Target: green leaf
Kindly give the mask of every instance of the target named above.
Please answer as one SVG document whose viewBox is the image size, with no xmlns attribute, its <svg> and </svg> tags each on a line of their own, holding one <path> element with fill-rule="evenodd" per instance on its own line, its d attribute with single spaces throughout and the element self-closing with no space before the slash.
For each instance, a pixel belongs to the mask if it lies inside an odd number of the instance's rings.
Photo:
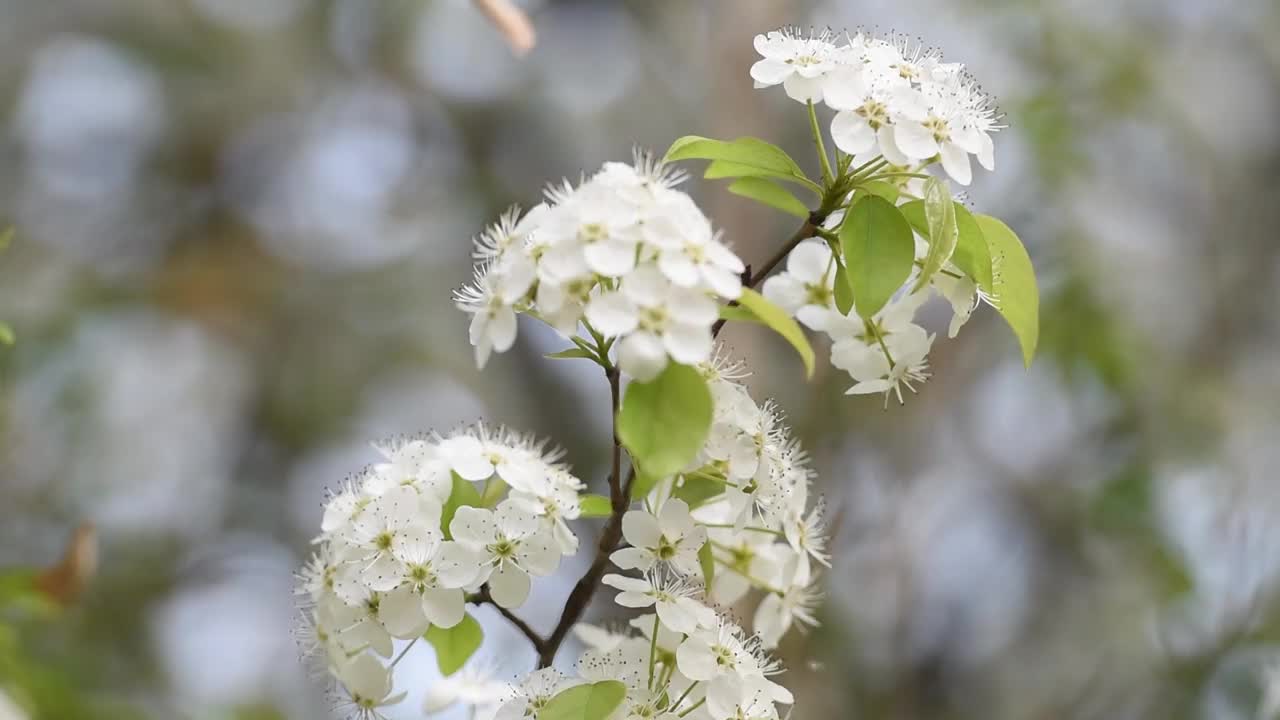
<svg viewBox="0 0 1280 720">
<path fill-rule="evenodd" d="M 15 235 L 15 229 L 13 226 L 9 226 L 0 231 L 0 252 L 3 252 L 8 249 Z"/>
<path fill-rule="evenodd" d="M 843 255 L 856 309 L 863 318 L 872 318 L 909 277 L 914 263 L 915 246 L 910 224 L 893 204 L 878 196 L 868 195 L 857 201 L 846 214 L 839 233 Z"/>
<path fill-rule="evenodd" d="M 709 594 L 713 585 L 715 573 L 715 563 L 711 541 L 706 541 L 698 551 L 698 559 L 703 575 L 705 591 Z"/>
<path fill-rule="evenodd" d="M 985 239 L 973 216 L 963 204 L 956 202 L 954 206 L 957 230 L 957 242 L 951 261 L 958 269 L 974 280 L 983 291 L 990 295 L 994 292 L 992 281 L 991 256 Z M 916 232 L 927 239 L 931 239 L 928 224 L 926 219 L 923 200 L 914 200 L 897 207 Z"/>
<path fill-rule="evenodd" d="M 456 473 L 452 473 L 452 486 L 450 495 L 443 507 L 441 519 L 441 527 L 446 539 L 452 539 L 449 526 L 459 507 L 465 506 L 480 507 L 484 506 L 483 498 L 479 492 L 472 483 L 462 478 Z"/>
<path fill-rule="evenodd" d="M 1033 266 L 1023 245 L 1014 232 L 998 218 L 976 213 L 974 218 L 984 237 L 990 250 L 992 263 L 994 298 L 997 309 L 1014 332 L 1019 342 L 1025 364 L 1029 366 L 1034 356 L 1039 334 L 1039 295 Z"/>
<path fill-rule="evenodd" d="M 642 468 L 637 465 L 635 468 L 635 477 L 632 483 L 630 494 L 632 500 L 641 500 L 647 496 L 662 478 L 662 477 L 644 472 Z"/>
<path fill-rule="evenodd" d="M 749 322 L 763 325 L 763 321 L 749 310 L 739 305 L 725 305 L 720 308 L 719 314 L 720 318 L 728 321 Z"/>
<path fill-rule="evenodd" d="M 754 137 L 741 137 L 731 141 L 724 141 L 692 135 L 679 138 L 669 147 L 663 162 L 668 162 L 689 159 L 720 160 L 770 173 L 802 178 L 806 177 L 801 168 L 785 151 L 775 145 Z"/>
<path fill-rule="evenodd" d="M 671 497 L 683 500 L 691 509 L 699 507 L 711 499 L 724 493 L 724 484 L 705 477 L 690 474 L 684 476 L 681 482 L 672 489 Z"/>
<path fill-rule="evenodd" d="M 802 329 L 786 312 L 757 292 L 748 288 L 743 288 L 742 293 L 737 302 L 752 313 L 764 324 L 775 331 L 790 343 L 800 355 L 805 367 L 807 377 L 812 377 L 815 366 L 815 357 L 814 352 Z"/>
<path fill-rule="evenodd" d="M 0 344 L 9 345 L 13 345 L 16 339 L 15 335 L 11 327 L 6 323 L 0 322 Z"/>
<path fill-rule="evenodd" d="M 847 315 L 852 309 L 854 304 L 852 287 L 846 270 L 842 261 L 839 256 L 834 256 L 836 263 L 836 272 L 834 280 L 834 298 L 837 310 L 842 314 Z"/>
<path fill-rule="evenodd" d="M 699 452 L 709 432 L 712 419 L 712 398 L 706 382 L 697 370 L 688 366 L 672 363 L 657 377 L 649 382 L 633 382 L 628 385 L 617 420 L 617 434 L 622 443 L 644 471 L 660 477 L 673 474 L 683 469 Z"/>
<path fill-rule="evenodd" d="M 935 273 L 939 271 L 951 257 L 956 247 L 958 232 L 957 228 L 955 206 L 946 182 L 931 177 L 925 181 L 924 198 L 924 211 L 928 229 L 929 249 L 916 282 L 911 292 L 916 292 L 925 286 Z"/>
<path fill-rule="evenodd" d="M 800 185 L 821 198 L 823 191 L 822 187 L 803 176 L 797 176 L 788 172 L 778 172 L 754 166 L 723 160 L 713 160 L 708 165 L 703 175 L 703 179 L 750 178 L 768 178 Z"/>
<path fill-rule="evenodd" d="M 626 684 L 616 680 L 606 680 L 588 684 L 578 685 L 563 691 L 554 696 L 537 713 L 538 720 L 604 720 L 610 716 L 626 697 Z"/>
<path fill-rule="evenodd" d="M 963 204 L 955 203 L 955 210 L 957 230 L 957 243 L 951 261 L 957 268 L 974 280 L 983 291 L 989 294 L 994 293 L 991 256 L 985 236 L 973 216 Z"/>
<path fill-rule="evenodd" d="M 595 354 L 582 348 L 575 347 L 561 351 L 544 355 L 544 357 L 552 359 L 588 359 L 598 363 L 599 361 Z"/>
<path fill-rule="evenodd" d="M 460 623 L 451 628 L 429 627 L 423 638 L 435 648 L 437 663 L 442 674 L 448 676 L 459 670 L 482 644 L 484 635 L 480 624 L 467 613 Z"/>
<path fill-rule="evenodd" d="M 579 499 L 580 505 L 580 517 L 586 518 L 607 517 L 612 514 L 612 505 L 610 499 L 604 496 L 596 494 L 581 495 Z"/>
<path fill-rule="evenodd" d="M 491 508 L 495 506 L 504 496 L 508 488 L 507 484 L 500 477 L 495 474 L 485 484 L 481 497 L 480 507 Z"/>
<path fill-rule="evenodd" d="M 875 180 L 863 183 L 856 187 L 854 200 L 855 202 L 862 197 L 868 195 L 874 195 L 882 198 L 891 203 L 896 203 L 900 195 L 900 190 L 896 185 L 882 180 Z"/>
<path fill-rule="evenodd" d="M 799 218 L 806 219 L 810 216 L 810 212 L 806 205 L 784 188 L 772 181 L 757 177 L 744 177 L 736 180 L 728 186 L 729 192 L 751 199 Z"/>
</svg>

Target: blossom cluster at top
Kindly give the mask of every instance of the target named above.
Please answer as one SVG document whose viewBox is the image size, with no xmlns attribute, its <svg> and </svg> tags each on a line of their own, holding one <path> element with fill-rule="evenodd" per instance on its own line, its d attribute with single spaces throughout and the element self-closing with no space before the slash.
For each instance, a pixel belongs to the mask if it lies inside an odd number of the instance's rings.
<svg viewBox="0 0 1280 720">
<path fill-rule="evenodd" d="M 376 446 L 387 460 L 364 470 L 331 496 L 325 505 L 317 552 L 301 574 L 301 592 L 308 607 L 305 630 L 311 651 L 326 658 L 329 670 L 347 690 L 349 701 L 357 713 L 396 702 L 403 696 L 391 695 L 390 659 L 395 638 L 418 638 L 431 626 L 451 629 L 464 619 L 466 594 L 487 585 L 492 601 L 508 609 L 523 604 L 530 590 L 531 576 L 546 576 L 557 570 L 561 557 L 577 551 L 578 540 L 566 522 L 580 516 L 579 491 L 584 485 L 557 461 L 559 456 L 528 437 L 478 426 L 449 435 L 401 439 Z"/>
<path fill-rule="evenodd" d="M 671 361 L 690 365 L 708 360 L 712 346 L 712 326 L 718 318 L 718 299 L 729 300 L 739 297 L 744 264 L 719 238 L 707 218 L 687 194 L 674 188 L 684 177 L 640 155 L 634 165 L 611 162 L 575 187 L 568 183 L 548 189 L 546 201 L 521 216 L 514 210 L 476 239 L 474 282 L 455 293 L 458 306 L 472 315 L 470 334 L 478 365 L 483 366 L 492 351 L 506 351 L 516 339 L 516 313 L 538 317 L 569 337 L 575 336 L 582 322 L 600 343 L 616 341 L 619 367 L 641 381 L 655 377 Z"/>
<path fill-rule="evenodd" d="M 942 62 L 937 53 L 897 38 L 887 40 L 859 34 L 840 37 L 829 32 L 805 33 L 790 28 L 755 36 L 755 48 L 762 57 L 749 71 L 758 88 L 781 85 L 789 97 L 803 103 L 823 103 L 837 111 L 831 125 L 831 136 L 839 148 L 850 155 L 879 154 L 895 166 L 910 166 L 938 157 L 949 176 L 961 185 L 968 185 L 972 178 L 970 155 L 989 171 L 995 167 L 991 133 L 999 128 L 997 115 L 989 98 L 964 71 L 963 64 Z"/>
</svg>

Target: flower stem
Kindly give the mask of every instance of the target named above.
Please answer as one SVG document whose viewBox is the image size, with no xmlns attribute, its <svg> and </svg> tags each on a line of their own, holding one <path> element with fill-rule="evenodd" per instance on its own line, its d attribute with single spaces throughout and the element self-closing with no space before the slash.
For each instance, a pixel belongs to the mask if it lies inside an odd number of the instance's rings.
<svg viewBox="0 0 1280 720">
<path fill-rule="evenodd" d="M 807 104 L 811 130 L 814 140 L 816 149 L 820 160 L 824 185 L 830 186 L 834 180 L 834 177 L 822 136 L 813 102 L 809 101 Z"/>
<path fill-rule="evenodd" d="M 654 674 L 656 661 L 657 645 L 660 623 L 660 618 L 655 612 L 653 629 L 651 635 L 651 641 L 650 654 L 648 668 L 648 689 L 654 690 Z"/>
</svg>

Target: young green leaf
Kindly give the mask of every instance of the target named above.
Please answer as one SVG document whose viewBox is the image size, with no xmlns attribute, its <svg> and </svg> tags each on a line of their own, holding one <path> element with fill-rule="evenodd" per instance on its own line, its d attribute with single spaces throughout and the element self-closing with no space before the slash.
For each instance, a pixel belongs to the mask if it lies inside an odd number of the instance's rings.
<svg viewBox="0 0 1280 720">
<path fill-rule="evenodd" d="M 538 720 L 604 720 L 610 716 L 626 697 L 626 684 L 616 680 L 606 680 L 588 684 L 578 685 L 562 691 L 550 699 L 537 713 Z"/>
<path fill-rule="evenodd" d="M 928 236 L 928 251 L 922 265 L 921 271 L 911 292 L 916 292 L 925 286 L 935 273 L 939 271 L 951 257 L 956 247 L 958 232 L 957 228 L 955 206 L 945 182 L 932 177 L 925 181 L 924 198 L 924 208 L 926 223 L 929 229 Z"/>
<path fill-rule="evenodd" d="M 974 218 L 982 233 L 991 252 L 995 305 L 1015 334 L 1019 342 L 1025 364 L 1029 366 L 1034 356 L 1039 334 L 1039 295 L 1033 266 L 1023 245 L 1014 232 L 999 219 L 978 213 Z"/>
<path fill-rule="evenodd" d="M 600 359 L 592 352 L 582 348 L 576 347 L 557 352 L 545 354 L 544 357 L 551 359 L 588 359 L 598 363 Z"/>
<path fill-rule="evenodd" d="M 992 279 L 991 256 L 981 230 L 974 220 L 972 215 L 963 204 L 956 202 L 954 206 L 957 231 L 957 243 L 950 260 L 958 269 L 974 280 L 983 291 L 989 294 L 993 292 Z M 914 200 L 897 207 L 915 231 L 927 239 L 931 239 L 923 200 Z"/>
<path fill-rule="evenodd" d="M 610 499 L 604 496 L 596 494 L 581 495 L 579 499 L 580 505 L 580 517 L 588 518 L 609 517 L 612 513 L 612 505 Z"/>
<path fill-rule="evenodd" d="M 853 293 L 849 278 L 843 262 L 839 256 L 833 256 L 836 264 L 836 271 L 834 281 L 834 298 L 837 310 L 842 314 L 846 315 L 853 309 Z"/>
<path fill-rule="evenodd" d="M 709 594 L 712 588 L 715 574 L 715 564 L 712 545 L 710 541 L 706 541 L 698 551 L 698 558 L 703 576 L 705 590 Z"/>
<path fill-rule="evenodd" d="M 797 176 L 789 172 L 780 172 L 749 165 L 723 160 L 713 160 L 708 165 L 702 176 L 707 179 L 744 178 L 767 178 L 791 183 L 799 185 L 821 197 L 823 190 L 821 186 L 803 176 Z"/>
<path fill-rule="evenodd" d="M 961 203 L 955 203 L 957 234 L 957 243 L 951 261 L 958 269 L 974 280 L 983 291 L 989 294 L 994 293 L 991 254 L 983 232 L 971 213 Z"/>
<path fill-rule="evenodd" d="M 893 204 L 878 196 L 868 195 L 857 201 L 846 214 L 839 233 L 843 255 L 856 309 L 863 318 L 870 318 L 881 309 L 908 278 L 914 263 L 915 245 L 910 225 Z"/>
<path fill-rule="evenodd" d="M 482 644 L 484 634 L 480 624 L 467 613 L 460 623 L 451 628 L 429 627 L 423 638 L 434 647 L 440 672 L 444 675 L 450 675 L 459 670 Z"/>
<path fill-rule="evenodd" d="M 779 334 L 793 346 L 800 356 L 805 367 L 807 377 L 812 377 L 815 366 L 815 357 L 814 352 L 802 329 L 786 312 L 757 292 L 748 288 L 743 288 L 742 293 L 738 300 L 739 305 L 747 309 L 764 324 Z"/>
<path fill-rule="evenodd" d="M 728 321 L 749 322 L 763 325 L 762 321 L 749 310 L 739 305 L 725 305 L 720 308 L 719 315 L 720 318 Z"/>
<path fill-rule="evenodd" d="M 810 213 L 809 209 L 798 199 L 784 188 L 772 181 L 758 177 L 741 177 L 728 186 L 729 192 L 754 200 L 768 206 L 802 219 L 807 219 Z"/>
<path fill-rule="evenodd" d="M 684 136 L 674 141 L 663 159 L 667 162 L 690 159 L 721 160 L 772 173 L 804 178 L 805 174 L 798 165 L 787 153 L 777 146 L 757 138 L 741 137 L 731 141 L 724 141 L 697 136 Z"/>
<path fill-rule="evenodd" d="M 452 486 L 450 495 L 443 507 L 441 518 L 441 527 L 446 539 L 452 539 L 449 526 L 459 507 L 465 506 L 482 507 L 484 503 L 480 493 L 471 482 L 465 480 L 456 473 L 452 473 Z"/>
<path fill-rule="evenodd" d="M 662 478 L 658 476 L 644 472 L 643 468 L 637 465 L 634 470 L 635 476 L 631 486 L 630 496 L 632 500 L 639 501 L 645 498 L 652 490 Z"/>
<path fill-rule="evenodd" d="M 617 419 L 617 434 L 622 443 L 645 471 L 660 477 L 677 473 L 696 457 L 709 432 L 712 419 L 712 398 L 706 382 L 696 369 L 671 362 L 658 377 L 648 382 L 632 382 L 627 388 Z"/>
<path fill-rule="evenodd" d="M 495 507 L 506 494 L 509 486 L 499 476 L 495 475 L 486 481 L 481 496 L 480 507 L 489 508 Z"/>
<path fill-rule="evenodd" d="M 854 200 L 855 202 L 862 197 L 866 195 L 874 195 L 882 198 L 891 203 L 896 203 L 900 195 L 900 190 L 896 185 L 882 180 L 875 180 L 863 183 L 856 187 Z"/>
<path fill-rule="evenodd" d="M 724 491 L 724 484 L 708 478 L 690 474 L 684 476 L 681 480 L 672 490 L 671 497 L 682 500 L 691 508 L 696 508 L 701 506 L 711 499 L 720 496 Z"/>
</svg>

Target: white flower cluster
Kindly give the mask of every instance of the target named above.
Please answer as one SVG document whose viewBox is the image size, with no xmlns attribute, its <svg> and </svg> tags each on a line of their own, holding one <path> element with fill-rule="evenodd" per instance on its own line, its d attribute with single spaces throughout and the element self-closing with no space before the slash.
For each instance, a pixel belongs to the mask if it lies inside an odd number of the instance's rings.
<svg viewBox="0 0 1280 720">
<path fill-rule="evenodd" d="M 937 156 L 949 176 L 963 186 L 971 182 L 970 154 L 988 171 L 994 168 L 993 144 L 989 134 L 1000 127 L 989 97 L 967 76 L 961 63 L 943 63 L 936 52 L 923 49 L 901 38 L 881 39 L 860 34 L 839 38 L 828 31 L 808 34 L 789 28 L 756 36 L 754 46 L 762 57 L 749 71 L 758 88 L 782 84 L 788 96 L 802 103 L 824 102 L 837 112 L 831 126 L 832 138 L 840 149 L 852 155 L 879 154 L 896 167 L 927 163 Z"/>
<path fill-rule="evenodd" d="M 848 373 L 854 381 L 849 394 L 883 393 L 887 397 L 893 392 L 902 403 L 902 387 L 914 391 L 914 386 L 929 379 L 928 358 L 935 336 L 914 322 L 916 312 L 935 291 L 952 305 L 953 315 L 949 333 L 953 338 L 970 316 L 981 296 L 975 283 L 950 265 L 932 276 L 928 285 L 913 293 L 903 291 L 869 320 L 862 318 L 854 307 L 846 314 L 840 313 L 835 304 L 836 265 L 831 248 L 824 240 L 813 238 L 802 242 L 788 255 L 786 270 L 769 278 L 763 286 L 764 295 L 807 327 L 831 336 L 831 363 Z M 917 238 L 917 259 L 923 259 L 929 250 L 924 240 Z M 915 282 L 914 272 L 904 287 L 911 288 Z"/>
<path fill-rule="evenodd" d="M 792 694 L 770 678 L 782 670 L 767 652 L 795 624 L 816 625 L 816 563 L 827 564 L 820 505 L 807 509 L 811 474 L 772 406 L 757 407 L 740 383 L 741 369 L 717 359 L 701 366 L 712 390 L 716 413 L 712 433 L 700 457 L 684 472 L 658 481 L 639 507 L 623 515 L 623 534 L 627 545 L 611 554 L 615 566 L 636 575 L 608 574 L 602 582 L 618 591 L 614 601 L 625 608 L 651 610 L 614 631 L 583 623 L 573 629 L 587 648 L 578 660 L 576 678 L 547 668 L 530 675 L 497 710 L 496 720 L 534 719 L 555 694 L 583 683 L 617 679 L 626 685 L 626 696 L 611 718 L 667 720 L 767 720 L 779 718 L 778 706 L 793 704 Z M 739 603 L 753 587 L 764 592 L 749 633 L 717 608 Z"/>
<path fill-rule="evenodd" d="M 393 695 L 389 663 L 395 638 L 418 638 L 431 626 L 451 629 L 464 619 L 466 594 L 487 585 L 493 601 L 507 609 L 521 605 L 528 595 L 531 576 L 547 576 L 556 570 L 562 556 L 576 553 L 578 541 L 565 522 L 580 515 L 578 492 L 584 485 L 558 462 L 558 455 L 528 437 L 478 426 L 449 435 L 401 439 L 375 446 L 387 458 L 346 483 L 325 505 L 318 551 L 300 575 L 300 591 L 308 607 L 305 631 L 311 650 L 324 657 L 331 672 L 343 685 L 356 715 L 375 717 L 377 708 L 401 701 L 403 694 Z"/>
<path fill-rule="evenodd" d="M 639 155 L 634 165 L 612 162 L 575 187 L 567 183 L 547 190 L 547 200 L 522 216 L 513 211 L 475 240 L 475 281 L 455 294 L 458 307 L 472 315 L 470 334 L 478 365 L 483 366 L 492 350 L 506 351 L 516 339 L 516 315 L 521 312 L 543 320 L 568 337 L 575 337 L 583 321 L 595 342 L 612 344 L 616 339 L 619 367 L 630 376 L 643 380 L 654 378 L 670 361 L 691 365 L 708 360 L 712 346 L 712 326 L 718 318 L 718 301 L 738 298 L 744 264 L 720 239 L 707 218 L 687 194 L 674 188 L 683 176 Z"/>
</svg>

